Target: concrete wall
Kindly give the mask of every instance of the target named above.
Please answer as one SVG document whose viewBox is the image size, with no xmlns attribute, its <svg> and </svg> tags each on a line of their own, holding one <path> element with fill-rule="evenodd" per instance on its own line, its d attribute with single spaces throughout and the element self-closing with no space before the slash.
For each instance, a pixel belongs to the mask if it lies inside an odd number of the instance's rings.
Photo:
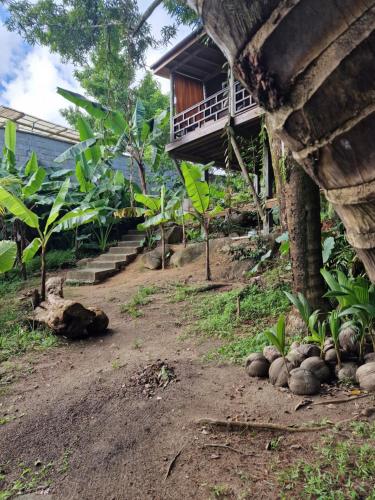
<svg viewBox="0 0 375 500">
<path fill-rule="evenodd" d="M 34 150 L 37 155 L 39 164 L 45 168 L 58 169 L 74 168 L 74 161 L 69 161 L 59 164 L 55 163 L 54 159 L 68 149 L 73 144 L 29 133 L 19 131 L 17 134 L 16 159 L 19 165 L 25 164 Z M 130 175 L 130 160 L 125 157 L 116 159 L 113 163 L 114 168 L 122 171 L 125 177 L 129 179 Z M 177 174 L 173 169 L 167 175 L 166 183 L 167 187 L 172 185 Z M 151 181 L 150 170 L 146 174 L 150 186 L 150 190 L 160 191 L 160 187 Z M 0 128 L 0 150 L 1 152 L 4 144 L 4 129 Z M 139 179 L 136 165 L 133 169 L 133 182 L 139 184 Z"/>
</svg>

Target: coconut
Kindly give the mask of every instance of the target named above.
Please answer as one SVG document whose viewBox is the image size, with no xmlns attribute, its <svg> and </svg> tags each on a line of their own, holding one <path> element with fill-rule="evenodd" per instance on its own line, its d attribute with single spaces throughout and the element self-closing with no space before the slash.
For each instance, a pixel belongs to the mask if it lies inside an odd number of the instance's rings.
<svg viewBox="0 0 375 500">
<path fill-rule="evenodd" d="M 260 353 L 253 353 L 247 358 L 246 362 L 245 369 L 247 373 L 250 377 L 267 377 L 270 365 L 266 358 Z"/>
<path fill-rule="evenodd" d="M 318 346 L 314 344 L 301 344 L 300 346 L 296 348 L 297 351 L 301 353 L 304 358 L 306 358 L 320 355 L 320 350 Z"/>
<path fill-rule="evenodd" d="M 359 352 L 359 345 L 357 337 L 358 337 L 356 330 L 350 327 L 342 329 L 339 335 L 339 342 L 340 346 L 344 351 L 356 354 Z"/>
<path fill-rule="evenodd" d="M 365 354 L 364 358 L 364 362 L 366 363 L 375 362 L 375 352 L 371 352 L 366 354 Z"/>
<path fill-rule="evenodd" d="M 333 348 L 329 349 L 325 352 L 324 358 L 327 363 L 337 363 L 337 357 L 336 350 Z"/>
<path fill-rule="evenodd" d="M 302 362 L 305 358 L 304 357 L 298 350 L 294 349 L 291 349 L 286 357 L 286 358 L 296 366 L 294 367 L 298 367 Z"/>
<path fill-rule="evenodd" d="M 338 364 L 336 367 L 336 374 L 339 381 L 349 381 L 353 383 L 356 383 L 356 373 L 358 369 L 358 364 L 352 362 L 349 362 L 341 364 L 341 368 L 340 369 Z"/>
<path fill-rule="evenodd" d="M 289 378 L 288 370 L 291 370 L 296 367 L 293 363 L 287 360 L 286 361 L 281 357 L 273 361 L 269 369 L 269 378 L 271 383 L 278 387 L 288 386 L 288 376 Z M 286 366 L 287 363 L 287 368 Z"/>
<path fill-rule="evenodd" d="M 323 352 L 325 353 L 330 349 L 335 348 L 334 342 L 332 337 L 327 337 L 325 340 L 323 348 Z"/>
<path fill-rule="evenodd" d="M 290 389 L 294 394 L 303 395 L 310 395 L 318 393 L 320 389 L 320 383 L 317 377 L 309 370 L 302 368 L 295 368 L 290 373 L 290 377 L 288 383 Z"/>
<path fill-rule="evenodd" d="M 274 362 L 273 361 L 281 356 L 280 353 L 276 347 L 272 346 L 265 346 L 263 350 L 263 355 L 267 360 L 270 363 Z"/>
<path fill-rule="evenodd" d="M 302 369 L 306 369 L 312 372 L 320 382 L 324 382 L 328 381 L 331 375 L 330 369 L 326 362 L 319 357 L 316 356 L 305 359 L 300 366 Z"/>
<path fill-rule="evenodd" d="M 375 392 L 375 362 L 369 362 L 359 367 L 356 373 L 356 377 L 358 381 L 361 388 L 368 391 Z"/>
</svg>

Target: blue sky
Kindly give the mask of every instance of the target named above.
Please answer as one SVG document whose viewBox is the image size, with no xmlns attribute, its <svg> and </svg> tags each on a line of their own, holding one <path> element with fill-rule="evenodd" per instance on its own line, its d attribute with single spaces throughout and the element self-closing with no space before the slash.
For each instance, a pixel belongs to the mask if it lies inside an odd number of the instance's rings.
<svg viewBox="0 0 375 500">
<path fill-rule="evenodd" d="M 73 74 L 74 68 L 71 64 L 64 64 L 58 55 L 50 53 L 47 48 L 38 46 L 27 46 L 17 34 L 8 32 L 3 23 L 7 14 L 4 8 L 0 7 L 0 62 L 0 104 L 9 106 L 23 112 L 57 123 L 64 124 L 64 121 L 59 112 L 60 109 L 66 106 L 66 101 L 56 94 L 56 87 L 61 86 L 75 91 L 82 92 L 78 82 L 74 78 Z M 172 22 L 162 6 L 159 6 L 150 19 L 150 23 L 155 37 L 159 36 L 161 27 Z M 146 64 L 149 65 L 156 61 L 168 48 L 156 50 L 152 49 L 147 53 Z M 190 32 L 190 28 L 180 27 L 177 38 L 172 43 L 176 43 Z M 139 0 L 141 12 L 149 5 L 150 0 Z M 164 91 L 168 91 L 168 81 L 160 79 Z M 139 72 L 138 79 L 143 75 Z"/>
</svg>

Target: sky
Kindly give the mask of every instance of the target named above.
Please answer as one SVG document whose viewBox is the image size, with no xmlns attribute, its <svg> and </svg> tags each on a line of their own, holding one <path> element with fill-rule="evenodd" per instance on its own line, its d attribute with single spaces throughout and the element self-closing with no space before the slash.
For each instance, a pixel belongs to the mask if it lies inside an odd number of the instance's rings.
<svg viewBox="0 0 375 500">
<path fill-rule="evenodd" d="M 3 23 L 7 14 L 4 8 L 0 6 L 0 105 L 8 106 L 15 109 L 58 124 L 66 125 L 64 118 L 60 114 L 59 110 L 67 105 L 66 101 L 55 92 L 58 86 L 82 93 L 80 86 L 73 76 L 74 68 L 72 64 L 63 63 L 58 55 L 50 53 L 47 47 L 26 45 L 18 34 L 8 31 Z M 151 25 L 154 36 L 158 37 L 160 33 L 160 27 L 172 22 L 164 8 L 160 5 L 153 14 L 149 21 Z M 167 47 L 158 50 L 150 49 L 146 56 L 146 65 L 149 66 L 171 47 Z M 171 46 L 190 33 L 190 29 L 182 26 Z M 139 0 L 140 11 L 144 11 L 149 4 L 151 0 Z M 159 79 L 163 91 L 168 92 L 169 84 L 167 79 Z M 138 72 L 138 79 L 142 77 L 142 72 Z"/>
</svg>

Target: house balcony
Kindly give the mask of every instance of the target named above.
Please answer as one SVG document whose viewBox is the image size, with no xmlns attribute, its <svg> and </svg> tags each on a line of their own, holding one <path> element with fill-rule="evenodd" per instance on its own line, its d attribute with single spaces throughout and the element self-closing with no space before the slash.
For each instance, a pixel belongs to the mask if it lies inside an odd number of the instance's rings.
<svg viewBox="0 0 375 500">
<path fill-rule="evenodd" d="M 173 156 L 177 158 L 200 162 L 214 161 L 218 165 L 224 166 L 225 148 L 223 137 L 223 131 L 228 121 L 230 110 L 230 99 L 228 88 L 224 88 L 194 105 L 171 117 L 171 131 L 170 142 L 165 149 Z M 233 90 L 231 94 L 233 101 L 233 120 L 237 130 L 252 137 L 260 131 L 260 116 L 264 113 L 250 95 L 237 80 L 233 85 Z"/>
</svg>

